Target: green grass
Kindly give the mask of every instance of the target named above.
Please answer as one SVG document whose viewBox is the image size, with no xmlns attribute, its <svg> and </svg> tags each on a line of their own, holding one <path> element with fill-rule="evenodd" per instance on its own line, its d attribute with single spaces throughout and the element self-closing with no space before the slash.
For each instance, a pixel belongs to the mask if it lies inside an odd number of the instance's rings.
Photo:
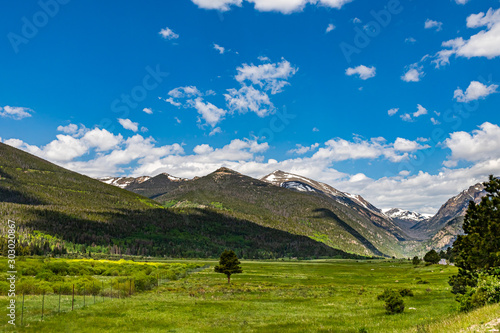
<svg viewBox="0 0 500 333">
<path fill-rule="evenodd" d="M 177 281 L 171 281 L 150 292 L 142 293 L 127 299 L 108 301 L 74 311 L 48 317 L 42 322 L 32 322 L 24 328 L 18 327 L 21 332 L 244 332 L 358 332 L 363 327 L 368 332 L 440 332 L 453 331 L 453 327 L 468 327 L 475 324 L 485 323 L 499 317 L 497 306 L 477 310 L 484 312 L 474 322 L 474 315 L 457 313 L 457 305 L 447 283 L 448 277 L 456 272 L 456 267 L 440 266 L 421 266 L 414 268 L 408 261 L 376 261 L 333 260 L 329 261 L 275 262 L 243 261 L 243 274 L 233 275 L 231 285 L 227 285 L 225 276 L 213 272 L 214 261 L 208 262 L 212 267 Z M 405 297 L 405 310 L 403 314 L 386 315 L 383 301 L 377 301 L 376 296 L 387 288 L 409 288 L 415 293 L 415 297 Z M 417 277 L 428 280 L 429 284 L 416 284 Z M 0 326 L 0 330 L 8 330 L 5 326 Z M 5 297 L 0 303 L 3 308 Z"/>
</svg>

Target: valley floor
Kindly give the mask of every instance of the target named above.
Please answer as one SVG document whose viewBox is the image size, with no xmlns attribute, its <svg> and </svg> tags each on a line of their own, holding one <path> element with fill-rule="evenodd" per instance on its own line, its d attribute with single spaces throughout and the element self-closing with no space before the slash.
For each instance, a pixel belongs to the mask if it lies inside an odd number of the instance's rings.
<svg viewBox="0 0 500 333">
<path fill-rule="evenodd" d="M 462 315 L 457 312 L 457 305 L 447 283 L 448 277 L 456 272 L 456 267 L 434 265 L 413 267 L 409 261 L 383 261 L 327 260 L 321 261 L 287 262 L 243 261 L 243 274 L 232 275 L 232 284 L 228 286 L 226 277 L 213 271 L 214 261 L 207 262 L 211 267 L 180 280 L 168 282 L 153 291 L 139 294 L 129 298 L 91 305 L 79 310 L 48 317 L 43 322 L 31 321 L 24 327 L 17 327 L 18 332 L 458 332 L 473 325 L 480 331 L 485 324 L 499 317 L 500 309 L 497 305 L 481 309 L 471 314 Z M 385 288 L 410 288 L 414 293 L 414 297 L 405 297 L 405 310 L 403 314 L 385 315 L 384 302 L 376 299 Z M 0 331 L 9 331 L 3 322 L 0 326 Z M 418 278 L 430 283 L 417 285 Z M 4 309 L 5 301 L 3 297 L 0 304 Z"/>
</svg>

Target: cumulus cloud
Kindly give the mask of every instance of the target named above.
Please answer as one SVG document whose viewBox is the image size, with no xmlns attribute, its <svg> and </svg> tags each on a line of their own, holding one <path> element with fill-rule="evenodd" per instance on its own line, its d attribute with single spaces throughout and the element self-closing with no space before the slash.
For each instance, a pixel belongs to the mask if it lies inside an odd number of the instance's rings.
<svg viewBox="0 0 500 333">
<path fill-rule="evenodd" d="M 442 22 L 434 21 L 436 20 L 427 19 L 424 24 L 424 28 L 427 29 L 431 29 L 435 28 L 437 32 L 438 31 L 442 30 L 442 26 L 443 24 Z"/>
<path fill-rule="evenodd" d="M 407 122 L 411 122 L 413 121 L 412 116 L 408 113 L 404 113 L 406 114 L 403 114 L 400 116 L 402 120 Z"/>
<path fill-rule="evenodd" d="M 462 160 L 471 162 L 484 161 L 495 159 L 500 159 L 500 127 L 485 121 L 477 130 L 475 130 L 470 134 L 464 131 L 451 133 L 449 138 L 444 141 L 444 145 L 451 150 L 451 154 L 448 159 L 445 165 L 450 166 L 456 165 L 456 162 Z"/>
<path fill-rule="evenodd" d="M 224 54 L 226 50 L 225 49 L 225 48 L 219 45 L 214 43 L 213 45 L 214 49 L 220 53 L 220 54 Z"/>
<path fill-rule="evenodd" d="M 412 37 L 409 37 L 405 39 L 405 42 L 409 44 L 413 44 L 417 42 L 417 40 L 416 39 Z"/>
<path fill-rule="evenodd" d="M 475 57 L 484 57 L 491 59 L 500 56 L 500 9 L 494 10 L 490 8 L 487 13 L 482 12 L 470 15 L 467 19 L 467 28 L 486 28 L 467 39 L 460 37 L 443 42 L 442 45 L 445 49 L 437 52 L 433 61 L 438 67 L 448 64 L 451 56 L 470 58 Z"/>
<path fill-rule="evenodd" d="M 144 108 L 143 111 L 144 112 L 147 114 L 153 114 L 153 112 L 151 108 Z"/>
<path fill-rule="evenodd" d="M 395 115 L 399 110 L 399 108 L 393 108 L 389 110 L 388 111 L 388 115 L 391 116 Z"/>
<path fill-rule="evenodd" d="M 401 78 L 403 81 L 408 82 L 419 82 L 424 75 L 423 68 L 423 66 L 419 66 L 417 62 L 414 64 L 410 65 L 405 73 Z"/>
<path fill-rule="evenodd" d="M 335 25 L 334 25 L 330 23 L 327 27 L 325 33 L 328 33 L 332 31 L 336 28 Z"/>
<path fill-rule="evenodd" d="M 319 143 L 316 143 L 310 146 L 302 146 L 301 144 L 297 144 L 295 149 L 292 149 L 288 151 L 289 154 L 293 154 L 302 155 L 310 151 L 314 151 L 315 150 L 319 147 Z"/>
<path fill-rule="evenodd" d="M 497 92 L 498 85 L 494 84 L 487 86 L 477 81 L 472 81 L 464 93 L 463 89 L 457 88 L 454 92 L 454 98 L 459 102 L 465 102 L 465 103 L 476 100 L 485 98 L 489 95 Z"/>
<path fill-rule="evenodd" d="M 179 37 L 179 35 L 172 31 L 170 28 L 166 27 L 166 28 L 161 29 L 159 33 L 160 34 L 162 38 L 169 40 L 178 39 Z"/>
<path fill-rule="evenodd" d="M 5 107 L 0 107 L 0 117 L 9 118 L 16 120 L 20 120 L 24 118 L 27 118 L 32 116 L 33 110 L 30 109 L 25 107 L 19 107 L 3 106 Z"/>
<path fill-rule="evenodd" d="M 217 124 L 223 119 L 227 112 L 227 111 L 217 107 L 210 102 L 206 102 L 200 97 L 199 97 L 192 101 L 194 107 L 201 116 L 202 119 L 213 128 Z"/>
<path fill-rule="evenodd" d="M 236 6 L 240 7 L 242 3 L 242 0 L 193 0 L 191 1 L 199 7 L 205 9 L 213 9 L 218 10 L 223 12 L 226 11 L 230 10 L 231 5 L 232 6 Z"/>
<path fill-rule="evenodd" d="M 123 128 L 135 132 L 139 131 L 138 130 L 138 125 L 140 125 L 136 122 L 133 122 L 129 119 L 125 119 L 119 118 L 118 121 Z"/>
<path fill-rule="evenodd" d="M 74 134 L 78 132 L 78 125 L 74 124 L 70 124 L 66 126 L 63 126 L 61 125 L 57 127 L 57 130 L 64 133 L 69 134 Z"/>
<path fill-rule="evenodd" d="M 468 0 L 455 0 L 456 3 L 462 5 L 466 4 L 466 3 L 470 1 Z"/>
<path fill-rule="evenodd" d="M 421 115 L 426 115 L 428 113 L 427 109 L 422 106 L 423 105 L 418 104 L 417 106 L 417 110 L 414 114 L 413 112 L 413 117 L 417 118 L 418 117 L 423 116 Z"/>
<path fill-rule="evenodd" d="M 243 85 L 240 89 L 228 89 L 228 93 L 224 95 L 228 107 L 231 112 L 237 112 L 243 114 L 250 111 L 256 113 L 260 117 L 264 117 L 274 112 L 275 108 L 269 97 L 266 93 L 256 89 L 252 86 Z"/>
<path fill-rule="evenodd" d="M 273 11 L 288 14 L 295 12 L 302 11 L 306 5 L 314 5 L 340 9 L 344 5 L 352 1 L 353 0 L 245 0 L 254 5 L 254 8 L 259 11 L 268 12 Z M 216 9 L 222 11 L 227 11 L 233 6 L 241 6 L 243 0 L 191 0 L 201 8 L 208 9 Z"/>
<path fill-rule="evenodd" d="M 222 129 L 219 127 L 217 127 L 213 129 L 209 134 L 209 136 L 212 136 L 218 133 L 222 133 Z"/>
<path fill-rule="evenodd" d="M 375 76 L 376 74 L 376 68 L 372 66 L 373 67 L 369 67 L 362 65 L 361 65 L 354 68 L 347 68 L 346 71 L 346 75 L 350 76 L 354 75 L 358 75 L 360 79 L 365 80 L 366 80 Z"/>
<path fill-rule="evenodd" d="M 289 84 L 288 79 L 294 75 L 298 70 L 298 68 L 294 67 L 286 60 L 282 58 L 280 62 L 274 63 L 268 63 L 259 65 L 247 64 L 245 63 L 241 66 L 237 68 L 237 74 L 234 78 L 242 84 L 249 82 L 262 88 L 265 90 L 270 90 L 272 95 L 281 92 L 284 87 Z"/>
</svg>

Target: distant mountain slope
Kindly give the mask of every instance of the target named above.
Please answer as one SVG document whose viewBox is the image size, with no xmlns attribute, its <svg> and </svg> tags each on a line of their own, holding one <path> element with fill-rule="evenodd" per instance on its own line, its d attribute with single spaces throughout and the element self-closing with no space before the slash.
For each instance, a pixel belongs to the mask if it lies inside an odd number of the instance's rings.
<svg viewBox="0 0 500 333">
<path fill-rule="evenodd" d="M 320 193 L 334 200 L 334 201 L 346 206 L 356 211 L 363 216 L 370 220 L 376 225 L 388 231 L 401 241 L 408 240 L 410 238 L 401 227 L 396 224 L 379 209 L 360 196 L 340 191 L 327 184 L 310 179 L 302 176 L 289 173 L 278 170 L 260 179 L 277 186 L 303 192 L 311 192 Z"/>
<path fill-rule="evenodd" d="M 100 181 L 107 184 L 116 186 L 121 188 L 124 189 L 133 184 L 139 184 L 144 182 L 150 179 L 152 177 L 146 176 L 136 177 L 106 177 L 96 178 Z"/>
<path fill-rule="evenodd" d="M 382 218 L 383 214 L 377 212 L 380 216 L 369 210 L 347 197 L 342 200 L 334 200 L 327 194 L 318 192 L 303 179 L 301 186 L 309 186 L 297 190 L 276 186 L 267 182 L 246 176 L 226 168 L 222 168 L 206 176 L 183 183 L 176 189 L 154 199 L 161 203 L 177 202 L 176 206 L 181 206 L 189 202 L 207 206 L 218 206 L 225 209 L 236 217 L 256 222 L 261 225 L 320 240 L 330 246 L 347 251 L 364 255 L 402 255 L 404 251 L 396 236 L 391 232 L 380 226 Z M 382 222 L 393 223 L 386 220 Z M 334 192 L 333 188 L 329 191 Z"/>
<path fill-rule="evenodd" d="M 162 173 L 154 177 L 144 176 L 133 178 L 135 177 L 105 177 L 97 178 L 99 181 L 122 188 L 147 197 L 152 198 L 165 194 L 179 186 L 183 182 L 189 180 L 184 178 L 175 177 L 166 173 Z"/>
<path fill-rule="evenodd" d="M 422 234 L 415 230 L 411 228 L 418 223 L 424 223 L 430 219 L 430 217 L 427 217 L 419 213 L 401 209 L 397 208 L 387 210 L 383 213 L 390 218 L 399 226 L 409 235 L 418 239 L 426 238 Z"/>
<path fill-rule="evenodd" d="M 19 253 L 55 253 L 61 249 L 72 251 L 110 252 L 119 254 L 158 255 L 173 257 L 218 257 L 224 249 L 231 248 L 244 258 L 272 258 L 285 256 L 302 257 L 324 256 L 349 257 L 354 256 L 307 237 L 265 227 L 244 219 L 235 217 L 222 211 L 213 209 L 183 208 L 166 209 L 150 199 L 62 168 L 13 147 L 0 143 L 0 221 L 14 220 L 18 229 Z M 0 225 L 1 235 L 5 241 L 7 223 Z"/>
<path fill-rule="evenodd" d="M 438 232 L 445 227 L 450 220 L 459 221 L 455 218 L 465 216 L 470 200 L 478 204 L 486 194 L 484 186 L 480 183 L 470 187 L 466 190 L 448 200 L 439 210 L 437 214 L 427 221 L 422 221 L 413 226 L 412 229 L 425 234 L 430 237 L 432 237 Z"/>
</svg>

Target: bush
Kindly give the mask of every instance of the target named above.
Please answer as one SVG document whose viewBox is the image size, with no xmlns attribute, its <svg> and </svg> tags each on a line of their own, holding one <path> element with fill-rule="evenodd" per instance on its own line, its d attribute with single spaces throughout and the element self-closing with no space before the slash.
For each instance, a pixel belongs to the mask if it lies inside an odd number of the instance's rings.
<svg viewBox="0 0 500 333">
<path fill-rule="evenodd" d="M 477 287 L 467 287 L 466 293 L 457 297 L 459 304 L 460 311 L 465 312 L 481 307 L 488 304 L 500 303 L 500 278 L 495 276 L 489 275 L 480 275 Z"/>
<path fill-rule="evenodd" d="M 386 298 L 385 299 L 385 305 L 386 313 L 389 314 L 403 313 L 405 307 L 403 298 L 400 294 L 396 292 L 391 292 L 393 293 L 388 294 Z"/>
<path fill-rule="evenodd" d="M 415 256 L 412 260 L 412 264 L 416 266 L 417 266 L 421 263 L 421 259 L 417 256 Z"/>
<path fill-rule="evenodd" d="M 399 290 L 399 292 L 402 297 L 406 297 L 408 296 L 413 297 L 414 295 L 413 291 L 410 289 L 407 288 L 403 288 Z"/>
</svg>

